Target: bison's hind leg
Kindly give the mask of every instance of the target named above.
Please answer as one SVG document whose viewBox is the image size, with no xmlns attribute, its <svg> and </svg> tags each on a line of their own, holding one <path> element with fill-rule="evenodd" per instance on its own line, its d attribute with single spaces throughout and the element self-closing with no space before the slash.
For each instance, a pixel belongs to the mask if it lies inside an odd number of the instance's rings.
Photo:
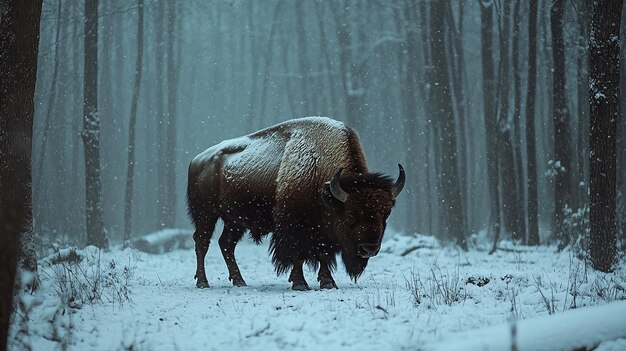
<svg viewBox="0 0 626 351">
<path fill-rule="evenodd" d="M 196 229 L 193 235 L 195 243 L 195 247 L 197 262 L 197 266 L 196 273 L 194 277 L 197 281 L 195 285 L 199 288 L 208 288 L 209 284 L 206 276 L 204 260 L 209 247 L 210 242 L 218 216 L 210 216 L 210 217 L 200 218 L 195 222 Z"/>
<path fill-rule="evenodd" d="M 224 225 L 224 229 L 218 241 L 221 251 L 229 272 L 229 278 L 235 286 L 247 286 L 241 275 L 240 271 L 235 258 L 235 249 L 236 245 L 243 235 L 245 229 L 242 227 L 230 222 L 225 221 Z"/>
</svg>

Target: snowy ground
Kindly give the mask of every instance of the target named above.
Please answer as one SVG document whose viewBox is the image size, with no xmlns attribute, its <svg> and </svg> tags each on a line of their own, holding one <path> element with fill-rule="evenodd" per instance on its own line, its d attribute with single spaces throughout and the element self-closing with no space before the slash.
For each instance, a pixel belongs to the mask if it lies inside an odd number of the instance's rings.
<svg viewBox="0 0 626 351">
<path fill-rule="evenodd" d="M 556 253 L 553 247 L 531 248 L 511 245 L 491 256 L 485 251 L 461 252 L 451 247 L 442 248 L 431 237 L 388 234 L 381 253 L 371 260 L 358 284 L 351 282 L 341 267 L 334 275 L 339 290 L 319 291 L 315 272 L 306 269 L 305 275 L 313 291 L 292 292 L 286 276 L 276 277 L 267 252 L 267 244 L 257 246 L 246 240 L 238 244 L 236 253 L 243 276 L 249 287 L 235 288 L 227 279 L 227 270 L 215 241 L 207 256 L 207 275 L 212 288 L 197 289 L 194 282 L 195 256 L 193 250 L 175 250 L 166 254 L 154 255 L 128 249 L 99 254 L 97 250 L 85 250 L 87 258 L 78 264 L 52 265 L 43 261 L 40 268 L 42 284 L 37 295 L 24 299 L 23 310 L 13 323 L 11 349 L 21 349 L 28 343 L 36 350 L 64 349 L 83 350 L 97 349 L 105 350 L 128 349 L 138 350 L 239 349 L 253 350 L 298 349 L 322 350 L 429 349 L 433 345 L 458 339 L 457 333 L 539 316 L 557 315 L 574 307 L 595 306 L 626 299 L 626 265 L 623 260 L 614 274 L 600 274 L 588 268 L 568 251 Z M 605 350 L 624 348 L 626 340 L 602 344 Z M 610 322 L 626 327 L 626 315 L 620 315 Z M 74 301 L 62 303 L 60 297 L 74 294 Z M 90 277 L 83 288 L 75 284 Z"/>
</svg>

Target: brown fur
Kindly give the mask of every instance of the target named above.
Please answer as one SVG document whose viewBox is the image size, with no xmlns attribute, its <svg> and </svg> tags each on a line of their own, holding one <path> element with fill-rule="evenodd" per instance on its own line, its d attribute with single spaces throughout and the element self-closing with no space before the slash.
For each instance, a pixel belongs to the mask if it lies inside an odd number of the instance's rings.
<svg viewBox="0 0 626 351">
<path fill-rule="evenodd" d="M 194 234 L 198 267 L 196 274 L 198 287 L 208 286 L 204 270 L 204 259 L 217 218 L 223 219 L 225 228 L 219 242 L 234 285 L 245 285 L 234 258 L 234 248 L 247 228 L 255 241 L 259 242 L 272 231 L 270 248 L 277 273 L 284 273 L 293 268 L 290 278 L 295 289 L 309 288 L 302 274 L 302 264 L 320 265 L 319 281 L 322 287 L 336 287 L 330 273 L 336 266 L 335 254 L 341 253 L 349 275 L 355 279 L 363 272 L 368 259 L 357 256 L 357 246 L 363 243 L 380 244 L 387 217 L 393 205 L 391 190 L 394 183 L 388 176 L 368 173 L 364 155 L 357 134 L 341 123 L 324 118 L 303 118 L 289 121 L 237 139 L 225 141 L 208 149 L 193 159 L 189 167 L 188 198 L 189 214 L 197 229 Z M 345 203 L 336 200 L 325 185 L 339 168 L 344 168 L 346 173 L 340 180 L 340 184 L 350 195 Z"/>
</svg>

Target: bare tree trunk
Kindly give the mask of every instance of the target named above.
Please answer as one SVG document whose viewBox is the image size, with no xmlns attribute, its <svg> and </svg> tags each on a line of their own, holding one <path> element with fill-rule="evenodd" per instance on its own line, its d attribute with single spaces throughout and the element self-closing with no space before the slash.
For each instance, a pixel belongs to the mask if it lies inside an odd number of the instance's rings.
<svg viewBox="0 0 626 351">
<path fill-rule="evenodd" d="M 176 25 L 176 16 L 178 15 L 176 2 L 168 2 L 167 26 L 168 30 L 167 47 L 167 74 L 168 100 L 166 143 L 166 169 L 165 173 L 166 197 L 166 206 L 167 210 L 163 219 L 165 226 L 171 228 L 175 227 L 176 211 L 176 134 L 177 112 L 178 88 L 178 78 L 179 72 L 176 59 L 175 45 L 179 45 L 176 41 L 177 26 Z"/>
<path fill-rule="evenodd" d="M 342 4 L 338 5 L 334 2 L 330 2 L 334 6 L 331 12 L 333 12 L 337 30 L 337 38 L 339 50 L 339 64 L 344 98 L 346 105 L 346 121 L 349 126 L 359 129 L 362 129 L 364 122 L 362 107 L 364 103 L 365 95 L 365 88 L 362 75 L 365 62 L 363 58 L 359 56 L 359 48 L 354 44 L 358 42 L 359 30 L 355 18 L 358 18 L 358 13 L 357 2 L 350 0 L 346 0 Z"/>
<path fill-rule="evenodd" d="M 310 106 L 311 102 L 311 96 L 309 88 L 310 80 L 310 66 L 307 53 L 307 37 L 305 27 L 306 16 L 304 15 L 303 4 L 306 2 L 300 1 L 294 2 L 295 10 L 295 23 L 296 29 L 298 66 L 299 72 L 298 76 L 300 83 L 300 94 L 299 98 L 302 117 L 303 116 L 310 116 L 314 107 Z"/>
<path fill-rule="evenodd" d="M 519 231 L 518 236 L 514 239 L 518 239 L 525 243 L 526 241 L 526 213 L 524 197 L 524 174 L 522 164 L 522 157 L 521 146 L 522 142 L 521 113 L 522 104 L 521 81 L 521 58 L 520 41 L 519 37 L 521 32 L 521 16 L 520 12 L 522 0 L 516 0 L 513 15 L 513 64 L 514 86 L 514 115 L 513 117 L 515 134 L 513 140 L 513 154 L 515 161 L 515 165 L 514 176 L 517 193 L 517 197 L 515 202 L 516 210 L 515 212 L 516 216 L 515 220 Z"/>
<path fill-rule="evenodd" d="M 259 40 L 257 37 L 257 31 L 255 27 L 256 25 L 254 21 L 255 15 L 253 5 L 257 3 L 253 1 L 249 1 L 247 4 L 248 33 L 250 49 L 250 55 L 251 61 L 250 68 L 251 86 L 248 106 L 247 117 L 251 127 L 254 127 L 255 114 L 256 115 L 260 113 L 257 109 L 258 94 L 257 89 L 258 91 L 259 63 L 259 55 L 257 53 L 257 43 Z M 267 50 L 271 50 L 268 46 Z"/>
<path fill-rule="evenodd" d="M 529 42 L 528 55 L 528 90 L 526 100 L 526 136 L 527 158 L 528 217 L 528 245 L 539 245 L 538 214 L 537 185 L 537 170 L 536 147 L 535 122 L 535 105 L 537 70 L 537 22 L 538 0 L 530 0 L 529 22 L 528 29 Z"/>
<path fill-rule="evenodd" d="M 324 2 L 319 1 L 315 1 L 314 3 L 316 10 L 316 15 L 318 18 L 318 24 L 320 35 L 320 49 L 324 59 L 325 67 L 327 72 L 325 75 L 328 81 L 327 80 L 328 93 L 330 101 L 330 111 L 337 111 L 337 107 L 338 105 L 337 101 L 335 80 L 333 77 L 331 61 L 329 53 L 328 42 L 326 35 L 326 30 L 324 26 Z"/>
<path fill-rule="evenodd" d="M 167 189 L 166 183 L 167 162 L 166 158 L 162 157 L 166 152 L 166 138 L 167 122 L 165 110 L 165 103 L 167 100 L 165 90 L 166 81 L 164 64 L 165 52 L 165 33 L 166 29 L 165 22 L 165 12 L 166 2 L 159 2 L 157 5 L 157 20 L 155 24 L 156 40 L 155 64 L 156 76 L 156 117 L 158 121 L 156 137 L 157 141 L 157 149 L 159 164 L 157 168 L 157 187 L 158 191 L 157 200 L 157 228 L 166 228 L 165 220 L 168 216 Z"/>
<path fill-rule="evenodd" d="M 593 1 L 581 0 L 578 7 L 577 20 L 579 27 L 577 66 L 577 89 L 578 109 L 577 114 L 578 118 L 577 151 L 578 172 L 577 173 L 577 183 L 584 182 L 585 186 L 575 186 L 577 197 L 577 208 L 581 208 L 588 200 L 587 194 L 588 184 L 588 164 L 589 106 L 589 92 L 587 84 L 589 79 L 588 69 L 589 65 L 588 60 L 588 49 L 590 17 Z"/>
<path fill-rule="evenodd" d="M 2 157 L 0 164 L 0 183 L 4 189 L 0 200 L 0 229 L 3 235 L 0 251 L 0 350 L 7 350 L 8 333 L 13 303 L 13 291 L 20 252 L 20 237 L 26 233 L 32 233 L 32 216 L 31 167 L 35 85 L 36 79 L 39 36 L 42 1 L 31 1 L 13 0 L 0 3 L 0 69 L 0 129 L 3 133 L 0 137 L 0 153 Z"/>
<path fill-rule="evenodd" d="M 503 191 L 501 191 L 504 223 L 506 232 L 511 234 L 512 239 L 516 240 L 520 238 L 518 206 L 517 199 L 519 198 L 515 178 L 515 166 L 513 148 L 512 126 L 513 122 L 509 113 L 511 70 L 511 62 L 509 50 L 510 45 L 509 40 L 511 36 L 511 24 L 510 1 L 504 1 L 502 11 L 502 23 L 499 37 L 500 39 L 500 49 L 498 99 L 499 108 L 497 113 L 498 119 L 498 125 L 500 137 L 499 140 L 501 147 L 497 147 L 500 161 L 500 180 Z"/>
<path fill-rule="evenodd" d="M 257 122 L 252 124 L 252 126 L 255 130 L 259 128 L 263 125 L 263 117 L 265 119 L 267 103 L 267 93 L 270 76 L 270 69 L 273 58 L 273 52 L 276 28 L 282 6 L 284 0 L 279 0 L 276 4 L 273 13 L 270 32 L 266 47 L 266 53 L 264 61 L 263 79 L 264 79 L 261 90 L 261 96 L 260 105 L 261 103 L 258 119 L 252 119 Z"/>
<path fill-rule="evenodd" d="M 35 203 L 38 203 L 44 193 L 42 187 L 43 173 L 43 166 L 46 154 L 45 151 L 51 128 L 52 113 L 55 109 L 57 87 L 58 83 L 58 75 L 60 63 L 60 42 L 59 38 L 61 29 L 62 18 L 61 14 L 62 6 L 61 0 L 57 1 L 56 25 L 54 39 L 54 52 L 54 64 L 47 105 L 46 114 L 44 118 L 41 138 L 39 152 L 35 154 L 37 161 L 37 165 L 34 169 L 35 174 L 37 175 L 34 189 L 38 191 L 35 195 Z"/>
<path fill-rule="evenodd" d="M 127 151 L 127 174 L 125 190 L 124 232 L 124 246 L 126 246 L 130 239 L 130 235 L 132 227 L 132 210 L 135 160 L 135 150 L 136 126 L 138 102 L 142 76 L 143 46 L 144 6 L 144 0 L 138 0 L 137 15 L 138 17 L 137 21 L 138 25 L 137 30 L 137 52 L 135 68 L 135 73 L 130 115 L 129 124 L 129 135 Z"/>
<path fill-rule="evenodd" d="M 443 189 L 445 219 L 444 224 L 444 231 L 446 236 L 456 238 L 456 242 L 463 250 L 467 250 L 467 245 L 463 223 L 463 208 L 461 200 L 461 192 L 458 178 L 457 145 L 457 139 L 454 116 L 452 109 L 452 99 L 447 71 L 448 61 L 445 52 L 445 46 L 446 42 L 444 33 L 443 12 L 443 3 L 439 1 L 431 3 L 431 38 L 433 43 L 432 50 L 432 59 L 434 64 L 432 85 L 433 93 L 433 102 L 436 107 L 433 110 L 433 118 L 439 121 L 440 132 L 442 144 L 441 148 L 442 166 L 441 178 Z"/>
<path fill-rule="evenodd" d="M 417 195 L 418 189 L 417 175 L 418 171 L 417 120 L 418 115 L 417 108 L 417 102 L 416 81 L 418 66 L 417 59 L 418 47 L 418 40 L 416 31 L 409 28 L 406 35 L 406 40 L 403 46 L 400 47 L 402 51 L 406 50 L 406 54 L 401 52 L 400 57 L 406 57 L 401 63 L 404 67 L 403 71 L 402 82 L 403 89 L 402 104 L 404 108 L 404 138 L 406 142 L 408 154 L 407 161 L 408 173 L 413 175 L 407 179 L 407 190 L 409 190 L 410 198 L 407 207 L 407 230 L 412 231 L 416 231 L 416 219 L 419 218 L 417 203 L 418 199 Z M 405 5 L 404 14 L 404 21 L 407 23 L 417 23 L 417 15 L 415 0 L 408 0 Z M 398 26 L 404 25 L 399 22 Z"/>
<path fill-rule="evenodd" d="M 590 254 L 593 267 L 604 272 L 612 271 L 615 258 L 617 230 L 616 223 L 616 163 L 617 159 L 616 146 L 617 128 L 620 115 L 620 44 L 619 39 L 621 22 L 622 0 L 596 0 L 594 4 L 589 45 L 590 55 L 590 82 L 589 87 L 590 101 L 590 157 L 589 161 L 590 171 Z"/>
<path fill-rule="evenodd" d="M 554 103 L 553 110 L 554 130 L 555 174 L 555 208 L 554 213 L 556 238 L 559 242 L 560 247 L 566 244 L 569 239 L 566 235 L 563 225 L 564 217 L 563 209 L 567 206 L 572 207 L 570 198 L 571 190 L 571 179 L 572 171 L 570 159 L 571 152 L 569 124 L 569 114 L 567 108 L 565 93 L 565 50 L 563 38 L 563 19 L 565 8 L 565 0 L 554 0 L 551 12 L 551 19 L 553 58 L 553 99 Z"/>
<path fill-rule="evenodd" d="M 108 248 L 108 241 L 103 222 L 101 199 L 100 160 L 100 124 L 98 112 L 97 94 L 98 78 L 98 46 L 98 0 L 85 0 L 85 26 L 84 49 L 84 78 L 83 127 L 82 136 L 84 145 L 86 185 L 86 217 L 87 245 L 94 245 L 100 248 Z"/>
<path fill-rule="evenodd" d="M 499 189 L 499 169 L 497 153 L 497 145 L 498 135 L 495 100 L 493 99 L 492 95 L 496 88 L 494 73 L 493 46 L 493 2 L 483 1 L 481 0 L 480 4 L 481 8 L 481 53 L 483 85 L 484 117 L 486 142 L 487 156 L 487 171 L 490 202 L 490 228 L 493 227 L 495 241 L 498 240 L 500 233 L 500 212 Z"/>
</svg>

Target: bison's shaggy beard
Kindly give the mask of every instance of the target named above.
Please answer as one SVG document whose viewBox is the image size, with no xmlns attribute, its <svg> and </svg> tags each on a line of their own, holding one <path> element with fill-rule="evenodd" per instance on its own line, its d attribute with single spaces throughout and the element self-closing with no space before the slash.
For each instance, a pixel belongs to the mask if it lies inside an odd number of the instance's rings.
<svg viewBox="0 0 626 351">
<path fill-rule="evenodd" d="M 361 276 L 365 269 L 368 263 L 368 258 L 359 257 L 351 253 L 342 252 L 342 260 L 344 264 L 346 271 L 352 280 L 356 283 L 357 279 Z"/>
</svg>

